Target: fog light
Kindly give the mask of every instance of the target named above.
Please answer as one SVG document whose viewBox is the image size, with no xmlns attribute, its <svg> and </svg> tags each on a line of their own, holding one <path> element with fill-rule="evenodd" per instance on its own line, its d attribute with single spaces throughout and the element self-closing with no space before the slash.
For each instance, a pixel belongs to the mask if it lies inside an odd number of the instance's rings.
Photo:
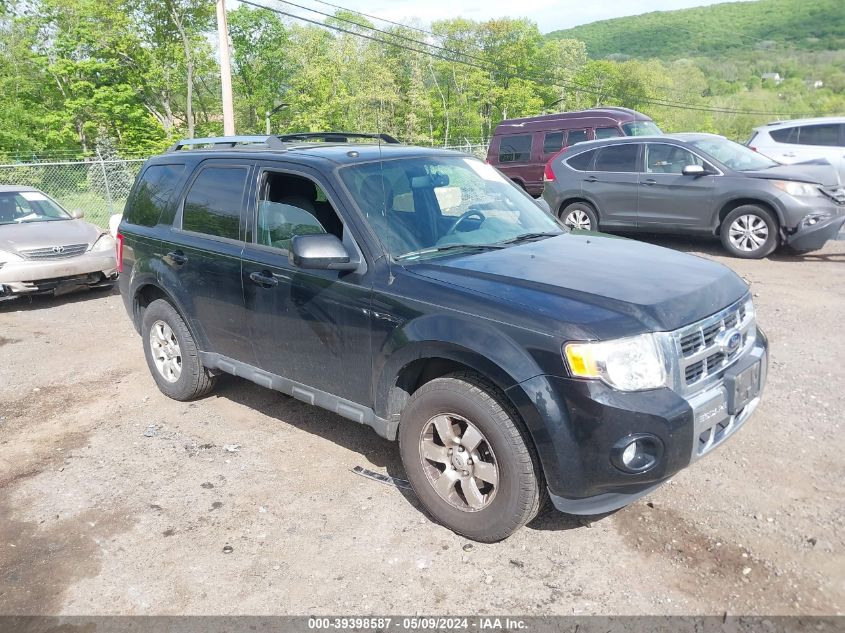
<svg viewBox="0 0 845 633">
<path fill-rule="evenodd" d="M 639 434 L 622 437 L 615 445 L 611 453 L 611 460 L 614 466 L 627 473 L 643 473 L 653 468 L 661 458 L 663 451 L 663 445 L 658 437 L 648 434 Z"/>
</svg>

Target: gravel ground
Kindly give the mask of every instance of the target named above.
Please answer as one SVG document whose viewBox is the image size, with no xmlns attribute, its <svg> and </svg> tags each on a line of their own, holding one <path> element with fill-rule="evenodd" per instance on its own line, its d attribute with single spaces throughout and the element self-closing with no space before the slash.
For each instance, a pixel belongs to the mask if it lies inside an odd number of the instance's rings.
<svg viewBox="0 0 845 633">
<path fill-rule="evenodd" d="M 223 379 L 215 395 L 194 403 L 178 403 L 161 396 L 146 368 L 140 342 L 116 294 L 84 292 L 62 297 L 0 303 L 0 614 L 305 614 L 324 613 L 673 614 L 842 614 L 845 609 L 845 438 L 842 415 L 845 405 L 845 339 L 839 334 L 845 307 L 845 242 L 832 242 L 822 251 L 801 258 L 782 254 L 762 262 L 727 259 L 712 244 L 653 240 L 727 263 L 752 284 L 760 323 L 771 339 L 770 375 L 763 403 L 747 426 L 728 443 L 648 497 L 611 515 L 585 520 L 547 512 L 505 542 L 491 545 L 474 544 L 429 521 L 411 493 L 351 473 L 356 465 L 402 477 L 397 447 L 354 423 L 238 379 Z"/>
</svg>

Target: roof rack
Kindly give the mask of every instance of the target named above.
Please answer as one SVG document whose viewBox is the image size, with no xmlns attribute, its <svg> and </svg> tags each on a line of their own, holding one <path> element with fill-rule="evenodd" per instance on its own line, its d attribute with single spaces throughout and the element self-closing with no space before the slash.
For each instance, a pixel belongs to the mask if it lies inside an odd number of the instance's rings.
<svg viewBox="0 0 845 633">
<path fill-rule="evenodd" d="M 381 133 L 377 134 L 369 133 L 341 132 L 316 132 L 314 133 L 293 133 L 276 136 L 281 142 L 290 142 L 317 139 L 321 139 L 326 142 L 341 143 L 348 142 L 349 138 L 365 138 L 377 140 L 390 144 L 397 144 L 400 142 L 389 134 Z"/>
<path fill-rule="evenodd" d="M 167 152 L 177 152 L 184 148 L 208 145 L 214 148 L 233 148 L 240 145 L 247 145 L 262 146 L 272 149 L 286 149 L 285 143 L 290 143 L 299 141 L 322 140 L 328 143 L 346 143 L 351 138 L 365 138 L 377 140 L 390 144 L 399 144 L 398 140 L 387 134 L 380 134 L 345 132 L 317 132 L 315 133 L 295 133 L 280 135 L 229 136 L 186 139 L 181 140 L 168 148 Z"/>
</svg>

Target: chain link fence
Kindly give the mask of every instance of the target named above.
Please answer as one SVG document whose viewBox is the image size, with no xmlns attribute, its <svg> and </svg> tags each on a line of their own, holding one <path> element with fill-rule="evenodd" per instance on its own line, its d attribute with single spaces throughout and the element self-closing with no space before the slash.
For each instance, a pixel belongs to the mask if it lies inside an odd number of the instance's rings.
<svg viewBox="0 0 845 633">
<path fill-rule="evenodd" d="M 123 211 L 124 205 L 134 181 L 143 163 L 144 159 L 109 159 L 93 158 L 74 162 L 67 161 L 0 164 L 0 185 L 18 185 L 35 187 L 55 199 L 68 210 L 83 210 L 86 220 L 103 228 L 107 227 L 110 216 Z"/>
<path fill-rule="evenodd" d="M 489 144 L 487 143 L 474 143 L 468 142 L 463 144 L 451 145 L 446 146 L 445 149 L 453 150 L 472 155 L 483 160 L 486 160 Z"/>
</svg>

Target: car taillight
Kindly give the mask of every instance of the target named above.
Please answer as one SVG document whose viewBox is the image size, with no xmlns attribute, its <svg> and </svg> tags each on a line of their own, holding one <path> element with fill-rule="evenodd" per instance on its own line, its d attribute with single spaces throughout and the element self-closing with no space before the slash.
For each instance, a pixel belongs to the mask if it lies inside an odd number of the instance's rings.
<svg viewBox="0 0 845 633">
<path fill-rule="evenodd" d="M 117 233 L 116 238 L 116 258 L 117 268 L 118 272 L 123 272 L 123 257 L 124 237 L 121 233 Z"/>
<path fill-rule="evenodd" d="M 752 146 L 749 146 L 749 150 L 750 149 L 755 152 L 758 152 L 757 148 Z"/>
<path fill-rule="evenodd" d="M 550 182 L 557 180 L 555 175 L 552 167 L 552 163 L 561 153 L 568 148 L 565 147 L 558 151 L 546 162 L 544 170 L 544 181 Z"/>
</svg>

